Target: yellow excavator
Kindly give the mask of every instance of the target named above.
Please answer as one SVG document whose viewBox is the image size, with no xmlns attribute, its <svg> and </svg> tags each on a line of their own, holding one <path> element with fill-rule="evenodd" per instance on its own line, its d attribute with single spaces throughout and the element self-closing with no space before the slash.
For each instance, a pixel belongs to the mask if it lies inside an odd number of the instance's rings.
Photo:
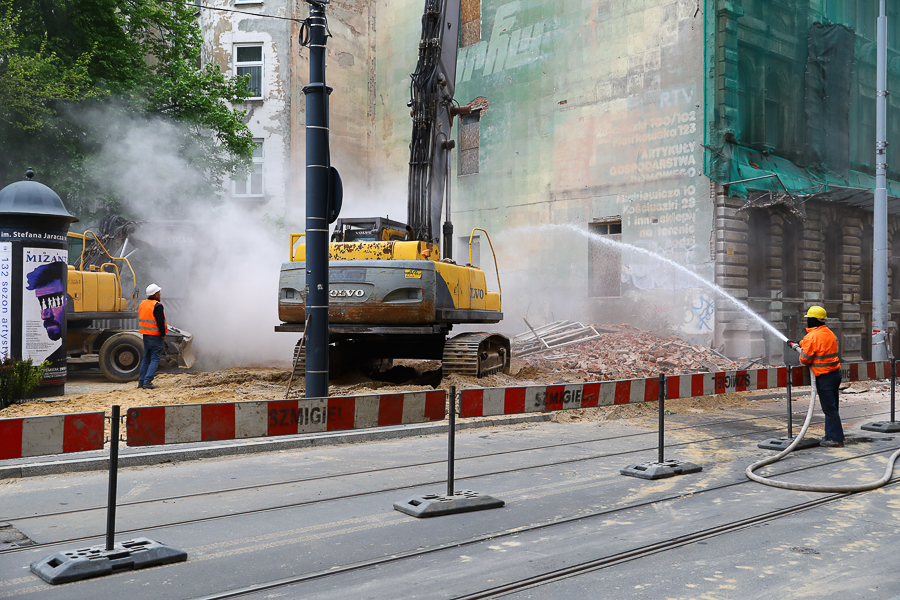
<svg viewBox="0 0 900 600">
<path fill-rule="evenodd" d="M 408 223 L 403 223 L 379 217 L 337 219 L 329 246 L 329 370 L 333 376 L 349 365 L 379 369 L 389 366 L 393 359 L 408 358 L 441 360 L 444 374 L 455 373 L 479 377 L 510 369 L 510 340 L 503 335 L 487 332 L 467 332 L 448 338 L 454 324 L 495 324 L 502 320 L 499 273 L 494 256 L 499 291 L 488 291 L 484 271 L 472 265 L 471 248 L 475 231 L 488 232 L 476 228 L 469 237 L 468 264 L 459 264 L 451 258 L 452 225 L 449 221 L 449 156 L 455 145 L 451 133 L 453 118 L 467 110 L 453 105 L 460 10 L 460 0 L 427 0 L 417 68 L 412 75 L 410 103 L 413 126 L 409 174 Z M 306 323 L 306 250 L 302 234 L 292 234 L 290 260 L 281 266 L 278 306 L 280 323 L 275 331 L 303 334 Z M 440 250 L 440 220 L 445 198 L 448 221 L 444 223 L 444 258 Z M 294 364 L 302 367 L 305 356 L 301 338 L 294 351 Z"/>
<path fill-rule="evenodd" d="M 70 298 L 66 306 L 67 344 L 67 363 L 70 369 L 98 366 L 107 379 L 116 382 L 127 382 L 137 380 L 143 355 L 143 339 L 136 329 L 137 307 L 140 298 L 136 284 L 127 298 L 123 293 L 122 269 L 127 268 L 132 282 L 136 282 L 135 274 L 127 257 L 111 255 L 103 243 L 104 237 L 89 230 L 83 233 L 68 233 L 69 248 L 68 283 L 67 293 Z M 188 368 L 194 363 L 191 347 L 193 335 L 170 325 L 160 366 L 178 366 Z"/>
</svg>

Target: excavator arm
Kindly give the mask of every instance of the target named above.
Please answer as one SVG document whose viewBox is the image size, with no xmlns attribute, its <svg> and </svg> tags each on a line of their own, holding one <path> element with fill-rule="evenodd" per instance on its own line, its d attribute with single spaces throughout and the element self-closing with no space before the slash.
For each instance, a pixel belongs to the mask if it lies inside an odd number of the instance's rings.
<svg viewBox="0 0 900 600">
<path fill-rule="evenodd" d="M 415 239 L 440 245 L 440 221 L 445 190 L 448 186 L 450 152 L 455 145 L 451 133 L 459 34 L 460 0 L 426 0 L 422 23 L 422 32 L 416 69 L 411 75 L 410 103 L 413 126 L 411 139 L 408 190 L 408 221 Z"/>
</svg>

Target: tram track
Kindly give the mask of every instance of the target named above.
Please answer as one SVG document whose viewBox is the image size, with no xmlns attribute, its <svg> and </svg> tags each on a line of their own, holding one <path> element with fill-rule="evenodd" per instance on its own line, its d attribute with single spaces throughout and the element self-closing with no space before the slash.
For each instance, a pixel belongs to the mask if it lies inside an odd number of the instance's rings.
<svg viewBox="0 0 900 600">
<path fill-rule="evenodd" d="M 288 587 L 326 578 L 394 564 L 406 560 L 502 539 L 601 517 L 605 518 L 631 510 L 651 507 L 683 498 L 716 491 L 753 482 L 742 480 L 691 492 L 684 492 L 633 504 L 514 529 L 471 537 L 466 539 L 358 562 L 309 573 L 195 597 L 190 600 L 224 600 Z M 718 536 L 730 533 L 837 502 L 853 494 L 838 493 L 767 512 L 763 514 L 735 520 L 708 528 L 582 562 L 472 593 L 452 597 L 453 600 L 473 600 L 496 597 L 639 559 Z M 833 460 L 779 473 L 783 475 L 855 459 L 865 455 Z M 886 487 L 892 487 L 898 484 L 899 480 L 888 483 Z M 866 455 L 889 452 L 883 449 Z"/>
<path fill-rule="evenodd" d="M 341 473 L 299 478 L 198 492 L 117 503 L 118 508 L 138 506 L 162 502 L 168 502 L 259 489 L 314 482 L 342 477 L 349 477 L 446 464 L 446 459 Z M 456 463 L 499 456 L 559 448 L 654 435 L 655 431 L 644 432 L 565 442 L 461 457 L 455 459 Z M 492 472 L 459 478 L 457 480 L 501 474 L 562 464 L 573 463 L 602 458 L 655 450 L 656 446 L 633 450 L 595 455 L 501 471 Z M 12 517 L 3 517 L 4 521 L 15 522 L 80 514 L 108 509 L 106 505 L 98 505 L 89 507 Z M 775 414 L 753 417 L 716 421 L 679 427 L 668 427 L 667 431 L 681 431 L 779 417 L 783 414 Z M 747 433 L 668 444 L 666 448 L 672 448 L 722 439 L 767 433 L 773 431 L 780 431 L 780 427 L 766 429 Z M 441 484 L 442 480 L 383 490 L 391 491 L 413 487 Z M 860 418 L 876 416 L 881 413 L 860 415 Z M 296 505 L 285 505 L 271 509 L 289 508 Z M 334 499 L 348 498 L 354 496 L 342 496 Z"/>
<path fill-rule="evenodd" d="M 196 518 L 131 529 L 118 530 L 117 535 L 129 535 L 143 532 L 251 515 L 382 494 L 445 484 L 447 480 L 441 479 L 323 498 L 283 504 L 213 516 Z M 445 460 L 360 471 L 233 488 L 117 504 L 117 508 L 224 494 L 263 488 L 369 474 L 376 472 L 446 464 Z M 462 481 L 576 463 L 654 451 L 656 446 L 606 453 L 482 473 L 456 478 L 457 482 Z M 657 432 L 639 433 L 518 449 L 457 459 L 457 462 L 567 446 L 651 435 Z M 101 534 L 66 539 L 2 550 L 0 556 L 41 548 L 49 548 L 64 544 L 75 544 L 99 539 Z M 665 448 L 675 448 L 710 442 L 758 435 L 773 431 L 781 431 L 781 427 L 770 429 L 721 436 L 717 436 L 669 444 Z M 11 523 L 107 510 L 105 505 L 86 508 L 4 519 Z M 889 451 L 878 450 L 867 453 L 823 462 L 810 466 L 789 470 L 779 474 L 785 474 L 847 461 Z M 770 414 L 746 419 L 732 419 L 677 428 L 684 430 L 773 417 Z M 747 482 L 742 479 L 737 481 L 701 490 L 708 491 L 725 488 Z M 866 418 L 874 415 L 864 414 L 855 418 Z"/>
</svg>

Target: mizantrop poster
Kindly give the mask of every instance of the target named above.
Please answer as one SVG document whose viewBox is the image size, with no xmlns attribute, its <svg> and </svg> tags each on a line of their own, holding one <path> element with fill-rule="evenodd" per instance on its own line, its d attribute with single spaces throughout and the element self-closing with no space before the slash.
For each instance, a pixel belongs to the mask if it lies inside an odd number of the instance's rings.
<svg viewBox="0 0 900 600">
<path fill-rule="evenodd" d="M 67 249 L 35 248 L 24 247 L 23 252 L 22 325 L 22 351 L 23 359 L 31 358 L 35 366 L 47 360 L 49 364 L 41 384 L 57 384 L 66 382 L 66 349 L 65 345 L 66 329 L 65 311 L 67 300 L 66 290 L 67 278 Z"/>
<path fill-rule="evenodd" d="M 12 265 L 13 257 L 11 242 L 0 242 L 0 360 L 12 354 Z"/>
</svg>

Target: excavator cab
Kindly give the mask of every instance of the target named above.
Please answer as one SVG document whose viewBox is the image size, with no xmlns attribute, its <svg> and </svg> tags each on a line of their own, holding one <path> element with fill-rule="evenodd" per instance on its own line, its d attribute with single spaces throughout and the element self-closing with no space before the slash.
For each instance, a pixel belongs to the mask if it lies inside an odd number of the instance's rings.
<svg viewBox="0 0 900 600">
<path fill-rule="evenodd" d="M 379 217 L 373 218 L 346 218 L 337 220 L 331 238 L 331 242 L 391 241 L 401 241 L 406 240 L 406 224 Z"/>
</svg>

